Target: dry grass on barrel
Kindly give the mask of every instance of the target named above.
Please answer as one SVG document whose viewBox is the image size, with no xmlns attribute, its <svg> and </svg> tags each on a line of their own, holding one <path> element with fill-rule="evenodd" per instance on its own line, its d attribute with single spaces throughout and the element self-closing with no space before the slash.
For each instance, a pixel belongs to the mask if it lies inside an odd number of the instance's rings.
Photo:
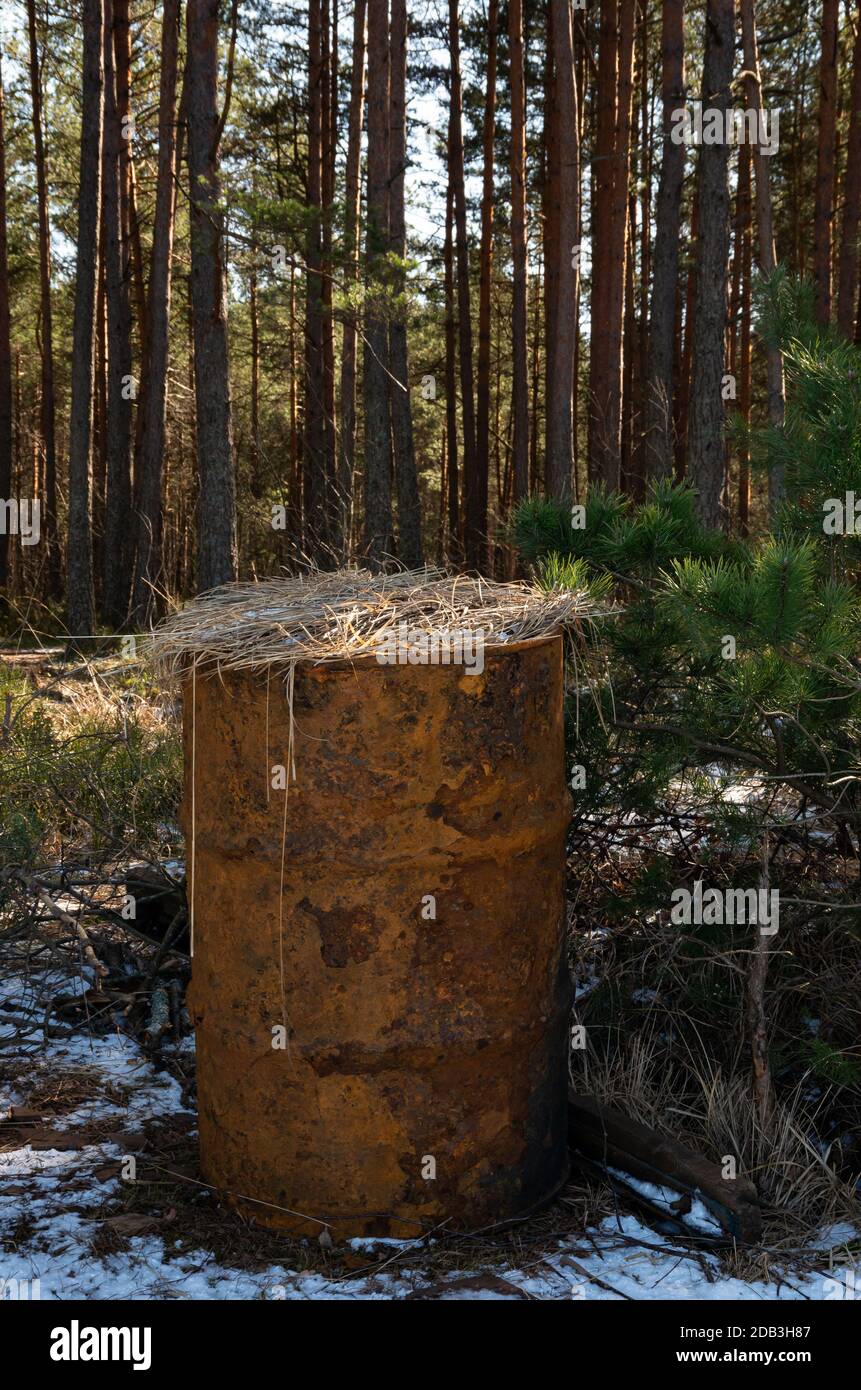
<svg viewBox="0 0 861 1390">
<path fill-rule="evenodd" d="M 502 583 L 481 578 L 447 575 L 435 569 L 376 574 L 359 568 L 227 585 L 205 592 L 159 626 L 150 638 L 149 653 L 162 678 L 180 678 L 193 667 L 209 666 L 237 670 L 309 662 L 317 664 L 371 655 L 404 624 L 411 633 L 481 632 L 485 650 L 553 633 L 576 634 L 598 614 L 598 607 L 584 590 L 545 587 L 523 582 Z"/>
</svg>

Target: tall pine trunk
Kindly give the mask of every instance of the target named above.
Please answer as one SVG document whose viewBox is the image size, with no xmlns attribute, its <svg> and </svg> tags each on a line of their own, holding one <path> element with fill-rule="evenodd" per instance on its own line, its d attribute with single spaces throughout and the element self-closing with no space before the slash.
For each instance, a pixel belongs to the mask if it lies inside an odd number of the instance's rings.
<svg viewBox="0 0 861 1390">
<path fill-rule="evenodd" d="M 7 501 L 13 495 L 13 427 L 12 404 L 12 358 L 11 354 L 6 181 L 4 99 L 2 76 L 0 71 L 0 501 Z M 0 534 L 0 586 L 6 587 L 9 580 L 9 537 L 5 526 Z"/>
<path fill-rule="evenodd" d="M 814 261 L 815 312 L 819 323 L 828 324 L 831 316 L 831 294 L 834 181 L 837 98 L 837 72 L 839 0 L 822 0 L 817 161 L 813 229 Z"/>
<path fill-rule="evenodd" d="M 749 145 L 743 145 L 739 151 L 737 241 L 735 254 L 739 273 L 739 323 L 737 328 L 738 350 L 734 357 L 733 368 L 738 380 L 739 417 L 745 426 L 749 425 L 751 406 L 751 283 L 752 259 L 751 151 Z M 748 442 L 743 438 L 739 450 L 738 500 L 738 520 L 740 534 L 748 535 L 750 515 L 750 460 Z"/>
<path fill-rule="evenodd" d="M 332 545 L 336 530 L 336 493 L 337 426 L 335 398 L 335 368 L 332 267 L 332 220 L 335 191 L 335 166 L 337 147 L 337 0 L 323 0 L 323 66 L 321 100 L 321 325 L 323 384 L 324 495 L 326 548 L 326 564 L 335 564 L 337 557 Z"/>
<path fill-rule="evenodd" d="M 714 144 L 704 143 L 699 154 L 699 230 L 690 417 L 688 476 L 697 493 L 696 504 L 700 520 L 707 526 L 718 527 L 726 520 L 726 475 L 725 412 L 722 391 L 727 321 L 727 273 L 730 233 L 728 173 L 729 147 L 724 139 Z M 722 120 L 730 106 L 734 51 L 734 0 L 707 0 L 703 100 L 704 109 L 720 112 Z"/>
<path fill-rule="evenodd" d="M 405 175 L 407 156 L 406 123 L 407 19 L 406 0 L 392 0 L 391 39 L 390 144 L 390 235 L 391 249 L 398 261 L 395 286 L 399 296 L 390 328 L 391 408 L 396 481 L 397 485 L 399 558 L 408 568 L 419 568 L 423 562 L 420 500 L 417 475 L 410 390 L 406 311 L 407 279 L 404 266 L 406 256 Z"/>
<path fill-rule="evenodd" d="M 607 232 L 607 317 L 605 326 L 600 327 L 604 345 L 604 367 L 603 382 L 604 420 L 601 435 L 601 479 L 608 488 L 619 488 L 621 477 L 622 386 L 624 358 L 624 304 L 628 230 L 631 108 L 633 96 L 633 54 L 636 0 L 619 0 L 618 82 L 612 167 L 613 187 L 610 222 Z"/>
<path fill-rule="evenodd" d="M 764 154 L 760 145 L 754 144 L 752 154 L 755 186 L 759 268 L 765 276 L 771 275 L 777 265 L 770 180 L 770 156 Z M 762 83 L 760 69 L 754 0 L 741 0 L 741 15 L 747 106 L 758 113 L 762 111 Z M 767 345 L 767 369 L 768 411 L 770 424 L 778 430 L 783 424 L 785 409 L 783 363 L 779 347 Z M 783 462 L 772 467 L 769 476 L 769 499 L 772 518 L 784 492 Z"/>
<path fill-rule="evenodd" d="M 308 146 L 305 337 L 305 415 L 303 437 L 306 484 L 306 545 L 312 558 L 318 563 L 326 562 L 329 537 L 326 455 L 327 435 L 325 416 L 325 376 L 322 257 L 323 253 L 322 221 L 323 217 L 323 92 L 326 72 L 323 50 L 323 11 L 321 0 L 311 0 L 308 12 Z"/>
<path fill-rule="evenodd" d="M 191 213 L 191 292 L 193 317 L 197 456 L 200 485 L 198 508 L 198 589 L 202 591 L 237 578 L 237 561 L 234 466 L 228 352 L 222 192 L 218 164 L 219 121 L 217 112 L 218 0 L 189 0 L 187 11 L 188 155 Z"/>
<path fill-rule="evenodd" d="M 477 377 L 476 382 L 476 469 L 477 491 L 475 514 L 477 537 L 477 553 L 471 563 L 483 571 L 489 563 L 487 540 L 488 518 L 488 490 L 490 455 L 491 329 L 493 259 L 494 146 L 499 16 L 498 0 L 489 0 L 487 65 L 482 134 L 483 166 L 482 180 Z"/>
<path fill-rule="evenodd" d="M 838 275 L 838 297 L 837 320 L 839 330 L 849 341 L 853 340 L 858 280 L 859 245 L 858 240 L 859 222 L 861 218 L 861 4 L 856 9 L 856 32 L 853 56 L 849 127 L 847 140 L 845 188 Z"/>
<path fill-rule="evenodd" d="M 389 65 L 388 0 L 368 0 L 368 59 L 366 301 L 364 367 L 365 493 L 365 552 L 370 563 L 381 568 L 393 553 L 393 531 L 391 502 L 388 367 L 388 333 L 384 307 L 381 302 L 382 284 L 389 233 L 388 183 L 389 179 L 388 120 L 390 81 Z"/>
<path fill-rule="evenodd" d="M 554 94 L 554 116 L 558 123 L 559 181 L 555 279 L 556 297 L 555 332 L 551 355 L 548 347 L 550 369 L 548 374 L 546 480 L 547 494 L 567 504 L 572 496 L 573 448 L 573 396 L 578 266 L 577 249 L 579 189 L 579 129 L 570 0 L 549 0 Z"/>
<path fill-rule="evenodd" d="M 104 84 L 103 45 L 103 6 L 100 0 L 83 0 L 82 118 L 81 122 L 77 245 L 73 331 L 69 439 L 67 583 L 67 623 L 71 636 L 90 634 L 94 627 L 91 474 L 94 362 L 96 319 Z"/>
<path fill-rule="evenodd" d="M 164 0 L 162 20 L 158 171 L 148 304 L 146 388 L 142 405 L 144 417 L 139 437 L 135 473 L 136 488 L 137 552 L 134 591 L 134 608 L 137 621 L 145 622 L 162 607 L 159 595 L 164 583 L 162 564 L 163 488 L 171 284 L 171 265 L 174 223 L 174 183 L 176 171 L 176 128 L 175 117 L 180 9 L 180 0 Z"/>
<path fill-rule="evenodd" d="M 463 557 L 460 542 L 459 461 L 457 421 L 455 279 L 454 272 L 454 196 L 450 171 L 447 191 L 444 254 L 445 332 L 446 482 L 447 498 L 448 538 L 447 556 L 451 562 L 457 562 Z"/>
<path fill-rule="evenodd" d="M 645 412 L 646 475 L 655 478 L 673 477 L 673 371 L 676 305 L 679 277 L 679 244 L 681 224 L 681 200 L 684 176 L 685 145 L 671 138 L 674 112 L 685 107 L 684 42 L 684 0 L 663 0 L 661 49 L 662 63 L 663 137 L 662 161 L 656 207 Z"/>
<path fill-rule="evenodd" d="M 36 21 L 36 0 L 27 0 L 29 51 L 29 65 L 36 174 L 38 226 L 40 300 L 39 338 L 41 361 L 40 427 L 44 460 L 44 496 L 42 500 L 41 530 L 46 549 L 49 592 L 56 596 L 59 592 L 60 576 L 60 557 L 57 527 L 57 488 L 55 402 L 53 351 L 53 328 L 51 290 L 51 239 L 49 217 L 46 161 L 44 143 L 40 63 Z"/>
<path fill-rule="evenodd" d="M 618 0 L 601 0 L 600 11 L 597 79 L 595 102 L 595 128 L 592 175 L 593 191 L 591 214 L 591 273 L 588 432 L 589 464 L 589 482 L 613 481 L 607 434 L 607 416 L 609 399 L 606 329 L 610 310 L 609 289 L 611 270 L 609 262 L 609 230 L 613 213 L 614 176 L 619 44 L 618 21 Z"/>
<path fill-rule="evenodd" d="M 477 464 L 469 253 L 467 226 L 462 110 L 463 102 L 460 51 L 460 18 L 457 0 L 449 0 L 450 111 L 449 132 L 449 163 L 454 197 L 455 251 L 462 428 L 464 539 L 467 563 L 472 569 L 480 563 L 481 535 L 478 518 L 480 498 Z"/>
<path fill-rule="evenodd" d="M 105 621 L 116 627 L 123 625 L 128 615 L 133 538 L 130 511 L 132 470 L 132 360 L 130 287 L 125 262 L 122 205 L 122 133 L 116 96 L 113 0 L 105 0 L 104 64 L 105 80 L 103 163 L 103 206 L 108 363 L 107 382 L 104 538 L 102 565 L 102 609 Z"/>
<path fill-rule="evenodd" d="M 529 488 L 529 414 L 527 340 L 527 275 L 525 81 L 522 0 L 509 0 L 508 11 L 509 53 L 511 96 L 511 217 L 513 304 L 512 311 L 513 434 L 512 455 L 514 501 L 519 502 L 527 496 Z"/>
<path fill-rule="evenodd" d="M 351 80 L 345 176 L 344 275 L 348 286 L 358 278 L 359 222 L 361 186 L 360 167 L 364 101 L 366 0 L 355 0 L 353 30 Z M 347 559 L 351 542 L 355 462 L 356 418 L 357 320 L 349 308 L 344 315 L 341 358 L 340 401 L 340 443 L 337 474 L 337 513 L 335 546 L 342 559 Z"/>
</svg>

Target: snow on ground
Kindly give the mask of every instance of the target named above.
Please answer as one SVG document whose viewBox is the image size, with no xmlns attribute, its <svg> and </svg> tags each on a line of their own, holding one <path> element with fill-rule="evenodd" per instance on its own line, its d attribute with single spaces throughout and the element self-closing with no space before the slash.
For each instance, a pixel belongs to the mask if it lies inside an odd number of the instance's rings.
<svg viewBox="0 0 861 1390">
<path fill-rule="evenodd" d="M 192 1118 L 176 1080 L 156 1071 L 130 1038 L 117 1036 L 56 1038 L 28 1062 L 28 1082 L 88 1076 L 87 1100 L 48 1121 L 58 1136 L 56 1149 L 23 1144 L 0 1131 L 0 1299 L 14 1288 L 48 1300 L 184 1299 L 385 1300 L 405 1298 L 586 1300 L 623 1298 L 689 1301 L 700 1299 L 755 1301 L 836 1298 L 854 1285 L 846 1272 L 787 1273 L 783 1284 L 749 1283 L 722 1275 L 715 1253 L 677 1248 L 629 1213 L 610 1218 L 585 1235 L 565 1236 L 519 1268 L 494 1264 L 468 1274 L 434 1272 L 429 1258 L 423 1269 L 417 1243 L 361 1240 L 349 1244 L 375 1268 L 352 1277 L 328 1278 L 324 1273 L 274 1264 L 258 1272 L 229 1267 L 204 1249 L 187 1250 L 172 1234 L 131 1236 L 121 1253 L 99 1253 L 97 1241 L 107 1200 L 121 1195 L 121 1177 L 104 1175 L 105 1166 L 123 1159 L 122 1133 L 137 1131 L 148 1119 Z M 62 1135 L 97 1123 L 94 1141 L 77 1148 L 62 1148 Z M 12 1087 L 0 1093 L 0 1119 L 22 1098 Z M 823 1234 L 822 1250 L 846 1241 L 853 1233 L 843 1230 Z M 399 1270 L 385 1265 L 412 1251 L 409 1269 Z M 705 1211 L 696 1214 L 706 1226 L 711 1220 Z M 853 1277 L 861 1284 L 861 1264 Z"/>
</svg>

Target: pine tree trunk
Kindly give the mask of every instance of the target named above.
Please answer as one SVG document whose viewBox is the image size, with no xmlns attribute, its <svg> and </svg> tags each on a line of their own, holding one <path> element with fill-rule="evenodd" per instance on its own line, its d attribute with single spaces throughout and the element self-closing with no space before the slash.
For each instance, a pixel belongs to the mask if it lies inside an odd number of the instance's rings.
<svg viewBox="0 0 861 1390">
<path fill-rule="evenodd" d="M 473 569 L 480 563 L 481 535 L 478 518 L 480 498 L 477 464 L 469 253 L 467 227 L 462 116 L 462 84 L 460 54 L 460 20 L 457 0 L 449 0 L 450 103 L 448 151 L 454 199 L 456 280 L 458 315 L 458 332 L 463 450 L 464 538 L 467 565 Z"/>
<path fill-rule="evenodd" d="M 624 359 L 624 299 L 628 229 L 631 107 L 633 95 L 633 52 L 636 0 L 619 0 L 618 83 L 613 161 L 613 194 L 607 240 L 607 326 L 602 331 L 605 367 L 604 390 L 605 410 L 601 449 L 601 480 L 607 488 L 615 489 L 620 486 L 623 369 Z"/>
<path fill-rule="evenodd" d="M 8 260 L 4 101 L 2 74 L 0 70 L 0 500 L 6 501 L 13 496 L 13 461 L 12 370 Z M 3 527 L 0 533 L 0 586 L 6 588 L 10 575 L 9 557 L 10 545 L 7 528 Z"/>
<path fill-rule="evenodd" d="M 509 0 L 508 19 L 511 98 L 511 219 L 513 295 L 512 318 L 513 426 L 513 494 L 515 502 L 523 500 L 529 492 L 529 419 L 527 341 L 527 284 L 525 86 L 522 0 Z"/>
<path fill-rule="evenodd" d="M 263 496 L 263 481 L 260 475 L 260 414 L 259 405 L 260 383 L 260 336 L 257 261 L 259 250 L 256 227 L 252 227 L 250 251 L 249 296 L 249 308 L 251 339 L 251 399 L 250 403 L 251 417 L 250 457 L 251 491 L 255 499 Z"/>
<path fill-rule="evenodd" d="M 345 215 L 344 242 L 346 263 L 344 274 L 348 285 L 358 278 L 360 193 L 361 189 L 360 166 L 364 101 L 366 0 L 355 0 L 352 51 L 351 83 L 345 176 Z M 340 442 L 337 491 L 338 515 L 334 542 L 337 553 L 345 560 L 349 552 L 354 486 L 356 431 L 356 399 L 357 321 L 350 309 L 345 312 L 342 340 L 340 394 Z"/>
<path fill-rule="evenodd" d="M 488 522 L 488 493 L 490 453 L 491 333 L 493 258 L 494 140 L 495 126 L 499 11 L 498 0 L 489 0 L 487 23 L 488 29 L 488 49 L 482 136 L 483 157 L 479 283 L 479 305 L 476 416 L 476 468 L 478 489 L 476 521 L 480 539 L 480 550 L 474 562 L 477 568 L 485 571 L 489 563 L 487 536 Z"/>
<path fill-rule="evenodd" d="M 311 556 L 319 564 L 326 563 L 329 537 L 326 451 L 325 395 L 326 391 L 323 313 L 322 238 L 323 201 L 323 96 L 326 77 L 323 49 L 323 11 L 321 0 L 312 0 L 309 5 L 308 50 L 308 167 L 307 200 L 305 348 L 305 419 L 303 437 L 307 486 L 306 541 Z"/>
<path fill-rule="evenodd" d="M 707 526 L 718 527 L 726 521 L 726 447 L 724 434 L 725 412 L 721 386 L 725 368 L 725 344 L 727 321 L 727 270 L 730 234 L 728 175 L 729 147 L 725 140 L 712 144 L 704 143 L 699 154 L 699 234 L 693 350 L 688 475 L 697 494 L 696 505 L 700 520 Z M 725 114 L 730 105 L 734 52 L 734 0 L 707 0 L 703 108 Z"/>
<path fill-rule="evenodd" d="M 751 406 L 751 283 L 752 259 L 751 150 L 748 144 L 739 149 L 738 199 L 738 239 L 736 257 L 739 263 L 739 306 L 738 351 L 734 366 L 738 381 L 739 416 L 745 426 L 749 425 Z M 750 465 L 749 450 L 745 439 L 739 449 L 738 509 L 739 530 L 742 536 L 748 535 L 750 516 Z"/>
<path fill-rule="evenodd" d="M 420 500 L 416 464 L 411 403 L 406 312 L 398 305 L 390 327 L 391 414 L 398 506 L 399 559 L 410 569 L 423 565 Z M 407 287 L 405 270 L 401 269 L 406 259 L 405 174 L 407 158 L 406 122 L 407 30 L 406 0 L 391 0 L 391 71 L 389 148 L 390 166 L 390 238 L 392 251 L 397 259 L 396 286 L 401 305 L 405 304 Z"/>
<path fill-rule="evenodd" d="M 772 275 L 776 265 L 776 255 L 770 182 L 770 159 L 758 144 L 753 146 L 752 156 L 755 181 L 759 268 L 765 276 Z M 741 14 L 747 107 L 760 113 L 762 109 L 762 91 L 754 0 L 741 0 Z M 766 348 L 767 362 L 768 411 L 770 424 L 777 430 L 783 426 L 785 406 L 782 356 L 778 348 L 770 345 Z M 784 492 L 783 464 L 772 467 L 769 476 L 769 500 L 772 519 Z"/>
<path fill-rule="evenodd" d="M 679 245 L 681 226 L 681 198 L 684 178 L 685 144 L 671 140 L 673 114 L 685 105 L 684 44 L 684 0 L 663 0 L 661 49 L 662 57 L 663 143 L 661 171 L 656 206 L 645 416 L 646 475 L 655 478 L 673 477 L 673 369 L 676 303 L 679 275 Z"/>
<path fill-rule="evenodd" d="M 648 5 L 641 5 L 638 52 L 641 134 L 639 143 L 637 181 L 639 185 L 639 268 L 637 294 L 636 335 L 635 372 L 635 397 L 630 401 L 633 433 L 632 480 L 633 496 L 639 502 L 645 498 L 647 468 L 644 430 L 648 365 L 649 294 L 651 279 L 651 225 L 654 131 L 654 107 L 651 97 L 650 42 L 650 17 Z"/>
<path fill-rule="evenodd" d="M 837 71 L 839 0 L 823 0 L 821 22 L 820 95 L 818 122 L 818 140 L 813 232 L 814 252 L 815 311 L 818 323 L 827 324 L 831 316 L 832 232 L 837 101 Z"/>
<path fill-rule="evenodd" d="M 844 196 L 839 265 L 837 322 L 839 330 L 849 341 L 853 341 L 858 287 L 858 267 L 859 253 L 858 234 L 861 217 L 861 4 L 856 13 L 856 33 L 854 46 Z"/>
<path fill-rule="evenodd" d="M 67 589 L 67 625 L 72 636 L 92 633 L 94 624 L 91 495 L 91 460 L 95 342 L 104 85 L 103 50 L 103 17 L 101 0 L 83 0 L 83 55 L 78 220 L 69 434 Z"/>
<path fill-rule="evenodd" d="M 136 621 L 145 623 L 162 608 L 160 594 L 165 582 L 162 563 L 163 485 L 171 292 L 171 267 L 174 226 L 174 183 L 176 171 L 176 127 L 175 118 L 180 11 L 180 0 L 163 0 L 159 110 L 159 144 L 155 215 L 148 301 L 148 363 L 146 389 L 142 404 L 143 416 L 135 467 L 137 551 L 133 604 Z"/>
<path fill-rule="evenodd" d="M 543 262 L 543 301 L 544 317 L 543 332 L 545 360 L 544 439 L 545 462 L 549 457 L 550 446 L 551 406 L 550 384 L 553 377 L 553 356 L 555 347 L 559 288 L 558 283 L 561 177 L 560 125 L 557 104 L 557 82 L 554 59 L 552 0 L 546 0 L 545 12 L 544 99 L 540 176 Z M 530 444 L 530 487 L 534 489 L 538 440 L 536 392 L 533 387 L 533 417 L 535 423 Z M 539 333 L 536 302 L 536 339 Z"/>
<path fill-rule="evenodd" d="M 48 591 L 55 596 L 59 593 L 60 575 L 60 555 L 57 528 L 57 489 L 55 399 L 53 353 L 53 329 L 51 291 L 51 243 L 43 127 L 42 97 L 35 0 L 27 0 L 29 47 L 29 64 L 37 191 L 40 295 L 40 318 L 39 333 L 41 361 L 40 429 L 44 454 L 44 495 L 42 499 L 41 530 L 47 558 Z"/>
<path fill-rule="evenodd" d="M 106 622 L 119 628 L 125 621 L 128 613 L 134 537 L 131 530 L 132 439 L 132 325 L 127 250 L 123 221 L 123 140 L 116 94 L 114 15 L 112 0 L 106 0 L 104 56 L 105 76 L 105 102 L 103 168 L 103 212 L 105 223 L 105 239 L 108 360 L 107 445 L 105 476 L 105 515 L 102 608 Z"/>
<path fill-rule="evenodd" d="M 445 368 L 447 495 L 448 533 L 448 557 L 451 563 L 458 563 L 462 557 L 460 542 L 459 475 L 457 427 L 456 344 L 456 319 L 454 273 L 454 196 L 450 170 L 447 193 L 444 250 L 445 334 Z"/>
<path fill-rule="evenodd" d="M 290 523 L 289 530 L 290 536 L 298 552 L 304 554 L 303 533 L 302 460 L 299 438 L 297 384 L 295 265 L 291 263 L 290 274 L 288 350 L 289 360 L 290 402 L 290 449 L 288 486 Z"/>
<path fill-rule="evenodd" d="M 218 0 L 189 0 L 187 11 L 188 155 L 191 209 L 191 286 L 194 346 L 197 457 L 200 482 L 198 509 L 198 589 L 202 591 L 237 578 L 237 559 L 233 449 L 228 351 L 222 195 L 218 165 L 217 128 Z"/>
<path fill-rule="evenodd" d="M 335 166 L 337 147 L 337 0 L 323 0 L 323 65 L 321 131 L 321 315 L 323 366 L 324 462 L 327 563 L 336 564 L 337 554 L 333 552 L 333 539 L 336 531 L 335 500 L 337 441 L 337 424 L 335 410 L 335 367 L 332 270 L 332 220 L 335 191 Z"/>
<path fill-rule="evenodd" d="M 365 551 L 369 563 L 381 568 L 392 555 L 394 547 L 391 499 L 388 364 L 388 334 L 385 313 L 378 301 L 389 237 L 389 176 L 388 121 L 390 82 L 389 61 L 388 0 L 368 0 L 368 57 L 366 299 L 364 369 L 365 494 Z"/>
<path fill-rule="evenodd" d="M 547 495 L 567 504 L 572 497 L 573 443 L 573 394 L 578 262 L 575 258 L 578 229 L 579 180 L 579 129 L 570 0 L 549 0 L 554 76 L 555 116 L 558 121 L 559 173 L 559 191 L 555 278 L 557 307 L 553 348 L 548 379 L 546 477 Z"/>
<path fill-rule="evenodd" d="M 689 251 L 686 256 L 684 294 L 677 294 L 677 317 L 676 350 L 678 354 L 678 387 L 673 400 L 675 436 L 674 460 L 676 481 L 685 479 L 687 469 L 689 421 L 694 334 L 696 315 L 697 252 L 699 235 L 699 197 L 695 186 L 693 196 L 690 223 Z"/>
<path fill-rule="evenodd" d="M 619 46 L 618 17 L 618 0 L 601 0 L 597 82 L 595 98 L 595 130 L 592 173 L 593 195 L 591 218 L 591 254 L 592 288 L 590 303 L 590 316 L 588 470 L 590 483 L 612 480 L 612 466 L 608 459 L 607 421 L 609 398 L 606 328 L 610 311 L 609 288 L 611 270 L 608 257 L 609 233 L 613 212 L 614 175 Z"/>
</svg>

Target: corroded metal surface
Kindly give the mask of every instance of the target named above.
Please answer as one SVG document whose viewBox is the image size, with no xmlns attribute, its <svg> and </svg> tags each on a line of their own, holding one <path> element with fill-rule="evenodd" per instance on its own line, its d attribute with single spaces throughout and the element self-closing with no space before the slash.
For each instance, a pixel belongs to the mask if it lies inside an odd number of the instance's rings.
<svg viewBox="0 0 861 1390">
<path fill-rule="evenodd" d="M 347 666 L 297 667 L 293 699 L 296 783 L 272 789 L 272 768 L 288 763 L 289 707 L 281 672 L 199 676 L 184 689 L 186 777 L 183 817 L 193 871 L 194 948 L 191 1008 L 197 1035 L 201 1155 L 204 1175 L 256 1220 L 311 1236 L 327 1224 L 335 1237 L 364 1234 L 410 1237 L 441 1223 L 472 1229 L 522 1213 L 552 1197 L 566 1178 L 566 1037 L 570 992 L 564 956 L 563 844 L 571 807 L 564 779 L 561 639 L 551 636 L 488 653 L 482 675 L 447 666 L 382 667 L 372 658 Z"/>
</svg>

